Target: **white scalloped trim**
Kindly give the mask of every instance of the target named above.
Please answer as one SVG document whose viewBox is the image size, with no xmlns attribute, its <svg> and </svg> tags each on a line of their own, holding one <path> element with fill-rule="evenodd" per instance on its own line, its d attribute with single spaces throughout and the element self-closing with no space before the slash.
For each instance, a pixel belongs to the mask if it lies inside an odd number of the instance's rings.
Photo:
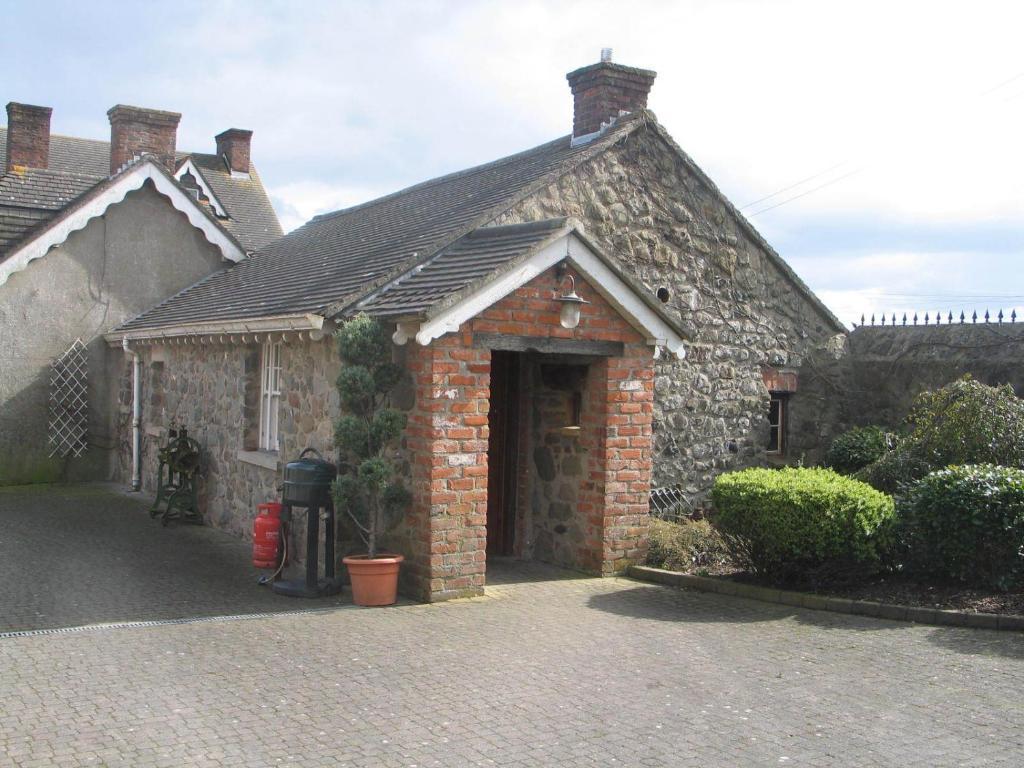
<svg viewBox="0 0 1024 768">
<path fill-rule="evenodd" d="M 85 227 L 92 218 L 103 215 L 110 206 L 122 202 L 128 193 L 142 187 L 146 180 L 151 180 L 158 192 L 168 198 L 174 208 L 185 215 L 189 222 L 203 233 L 207 240 L 219 249 L 226 260 L 237 262 L 245 258 L 245 252 L 217 225 L 200 210 L 196 201 L 171 179 L 150 159 L 143 159 L 101 194 L 66 217 L 62 217 L 11 253 L 0 265 L 0 287 L 6 282 L 10 275 L 23 269 L 32 261 L 42 257 L 53 247 L 62 243 L 74 232 Z"/>
<path fill-rule="evenodd" d="M 570 230 L 568 233 L 539 250 L 515 269 L 503 274 L 469 294 L 437 315 L 423 322 L 415 332 L 415 340 L 421 345 L 427 345 L 440 336 L 457 331 L 461 325 L 529 281 L 564 259 L 574 266 L 598 293 L 630 324 L 644 335 L 646 343 L 656 348 L 665 347 L 679 359 L 685 358 L 685 341 L 671 326 L 636 295 L 634 288 L 624 281 L 597 256 Z M 403 336 L 412 336 L 412 329 L 401 329 Z"/>
<path fill-rule="evenodd" d="M 197 167 L 190 158 L 175 172 L 174 178 L 180 182 L 182 178 L 185 174 L 189 173 L 195 178 L 198 185 L 208 199 L 212 208 L 219 217 L 227 217 L 226 210 L 214 193 L 208 182 Z M 244 176 L 248 179 L 248 173 Z"/>
</svg>

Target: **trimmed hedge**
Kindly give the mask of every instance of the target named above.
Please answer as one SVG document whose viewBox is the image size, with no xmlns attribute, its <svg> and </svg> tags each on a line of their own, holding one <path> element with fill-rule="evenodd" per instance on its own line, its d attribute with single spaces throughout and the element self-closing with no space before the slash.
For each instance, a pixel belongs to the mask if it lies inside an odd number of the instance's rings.
<svg viewBox="0 0 1024 768">
<path fill-rule="evenodd" d="M 755 573 L 776 583 L 854 571 L 859 574 L 876 570 L 887 548 L 894 519 L 893 499 L 861 482 L 823 468 L 786 468 L 777 470 L 754 468 L 719 476 L 710 494 L 717 511 L 713 521 L 729 542 L 734 561 L 744 562 Z"/>
<path fill-rule="evenodd" d="M 987 464 L 950 467 L 927 475 L 908 494 L 900 504 L 902 534 L 907 548 L 910 569 L 974 584 L 1006 590 L 1024 584 L 1024 470 Z"/>
<path fill-rule="evenodd" d="M 834 439 L 824 459 L 824 465 L 842 474 L 851 474 L 879 460 L 892 448 L 894 441 L 893 436 L 887 433 L 881 426 L 867 426 L 865 427 L 855 427 L 843 433 Z"/>
</svg>

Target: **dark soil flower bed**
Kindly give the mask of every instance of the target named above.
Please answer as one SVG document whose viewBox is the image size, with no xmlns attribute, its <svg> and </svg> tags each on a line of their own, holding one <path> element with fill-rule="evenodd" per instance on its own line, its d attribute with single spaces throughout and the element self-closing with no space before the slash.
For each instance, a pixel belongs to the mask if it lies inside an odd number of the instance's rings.
<svg viewBox="0 0 1024 768">
<path fill-rule="evenodd" d="M 680 570 L 685 573 L 732 580 L 755 585 L 855 600 L 948 610 L 1007 615 L 1024 615 L 1024 592 L 1018 591 L 1004 593 L 968 587 L 961 584 L 923 583 L 901 575 L 882 575 L 862 583 L 822 586 L 771 584 L 733 566 L 719 565 L 712 569 L 697 568 Z"/>
<path fill-rule="evenodd" d="M 815 590 L 820 594 L 844 598 L 931 608 L 997 614 L 1024 615 L 1024 592 L 1019 591 L 1002 593 L 970 588 L 960 584 L 927 584 L 918 582 L 906 577 L 890 575 L 876 578 L 869 582 L 857 585 L 830 588 L 825 590 Z"/>
<path fill-rule="evenodd" d="M 652 554 L 656 556 L 648 559 L 648 565 L 693 575 L 728 579 L 746 583 L 847 599 L 949 610 L 1006 615 L 1024 615 L 1024 591 L 1001 592 L 970 587 L 954 583 L 922 582 L 901 574 L 883 574 L 861 582 L 849 584 L 796 584 L 788 585 L 770 584 L 739 568 L 729 561 L 724 548 L 705 524 L 656 522 L 652 531 Z"/>
</svg>

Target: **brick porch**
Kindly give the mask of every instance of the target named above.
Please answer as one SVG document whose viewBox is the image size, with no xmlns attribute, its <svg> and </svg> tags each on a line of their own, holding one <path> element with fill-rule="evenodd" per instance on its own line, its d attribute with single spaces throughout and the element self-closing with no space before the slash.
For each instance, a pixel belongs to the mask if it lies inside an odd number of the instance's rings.
<svg viewBox="0 0 1024 768">
<path fill-rule="evenodd" d="M 617 573 L 644 558 L 648 527 L 648 495 L 652 465 L 651 428 L 653 405 L 653 348 L 578 273 L 574 273 L 578 293 L 592 303 L 584 305 L 580 325 L 571 331 L 560 326 L 555 291 L 560 283 L 553 267 L 490 306 L 453 333 L 442 336 L 426 346 L 410 345 L 406 361 L 415 383 L 416 396 L 406 435 L 406 447 L 412 459 L 411 484 L 414 500 L 402 544 L 407 559 L 403 574 L 407 591 L 429 601 L 481 594 L 486 581 L 489 425 L 491 356 L 484 334 L 622 343 L 622 355 L 588 360 L 578 436 L 564 439 L 578 440 L 586 460 L 576 488 L 572 524 L 584 532 L 582 540 L 569 555 L 580 570 L 603 575 Z M 530 484 L 537 481 L 529 441 L 519 440 L 520 492 L 515 509 L 517 538 L 516 555 L 524 553 L 524 516 L 528 514 Z M 526 399 L 528 391 L 524 386 L 519 395 Z"/>
</svg>

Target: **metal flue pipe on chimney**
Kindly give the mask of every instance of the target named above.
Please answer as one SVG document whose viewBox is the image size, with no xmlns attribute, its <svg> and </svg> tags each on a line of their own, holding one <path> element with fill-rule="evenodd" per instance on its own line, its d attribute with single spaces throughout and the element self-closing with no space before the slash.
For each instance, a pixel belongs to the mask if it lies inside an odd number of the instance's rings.
<svg viewBox="0 0 1024 768">
<path fill-rule="evenodd" d="M 574 97 L 573 141 L 584 139 L 600 132 L 604 123 L 609 123 L 623 112 L 632 112 L 646 108 L 648 95 L 657 73 L 653 71 L 624 66 L 612 62 L 612 49 L 603 48 L 599 62 L 573 71 L 566 76 Z"/>
</svg>

